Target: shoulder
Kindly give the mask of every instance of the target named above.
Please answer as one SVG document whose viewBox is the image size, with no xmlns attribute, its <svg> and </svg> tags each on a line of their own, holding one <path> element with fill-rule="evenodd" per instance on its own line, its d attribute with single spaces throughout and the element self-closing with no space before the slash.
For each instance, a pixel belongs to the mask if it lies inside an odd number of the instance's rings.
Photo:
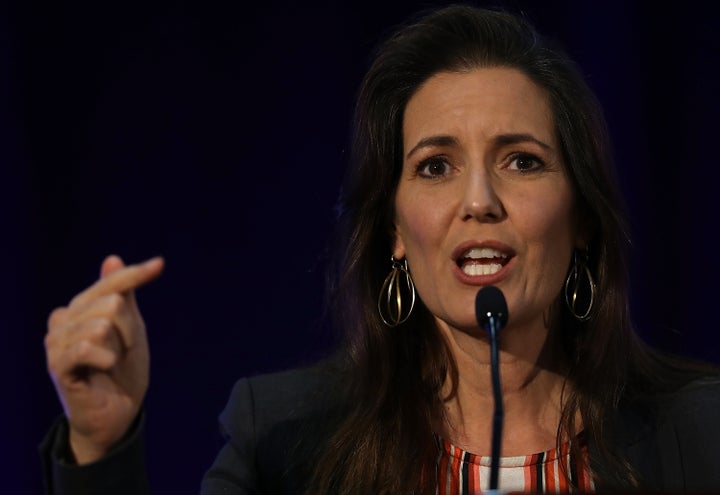
<svg viewBox="0 0 720 495">
<path fill-rule="evenodd" d="M 658 431 L 664 431 L 674 436 L 676 444 L 686 458 L 693 459 L 697 458 L 697 462 L 704 462 L 712 452 L 714 457 L 711 462 L 716 466 L 720 466 L 720 424 L 718 420 L 720 408 L 720 379 L 695 380 L 658 403 L 656 417 Z"/>
<path fill-rule="evenodd" d="M 713 419 L 713 423 L 716 422 L 720 408 L 720 377 L 693 381 L 678 390 L 665 401 L 666 408 L 660 408 L 660 420 L 675 423 L 684 423 L 700 421 L 704 418 Z"/>
<path fill-rule="evenodd" d="M 720 380 L 710 380 L 694 381 L 676 392 L 667 402 L 667 407 L 661 407 L 658 416 L 658 445 L 662 446 L 662 459 L 665 466 L 672 465 L 680 472 L 677 476 L 683 480 L 683 485 L 677 488 L 695 490 L 720 489 L 720 423 L 718 419 L 720 408 Z"/>
<path fill-rule="evenodd" d="M 344 375 L 343 369 L 335 364 L 335 360 L 328 360 L 306 367 L 244 377 L 234 384 L 226 405 L 219 417 L 220 429 L 226 441 L 203 480 L 202 493 L 223 493 L 227 490 L 237 493 L 301 493 L 311 471 L 312 461 L 318 448 L 322 448 L 333 423 L 332 418 L 340 418 L 337 413 L 341 395 L 333 392 L 340 389 Z"/>
<path fill-rule="evenodd" d="M 220 426 L 234 458 L 242 458 L 244 468 L 251 466 L 267 493 L 297 493 L 309 475 L 312 460 L 323 446 L 334 425 L 341 417 L 341 391 L 345 370 L 332 359 L 311 366 L 245 377 L 236 382 L 225 407 L 220 416 Z"/>
<path fill-rule="evenodd" d="M 220 415 L 220 421 L 224 431 L 232 436 L 238 433 L 238 429 L 247 431 L 251 427 L 253 436 L 257 437 L 280 423 L 294 420 L 307 419 L 333 407 L 333 394 L 329 391 L 336 388 L 342 372 L 330 363 L 323 361 L 313 365 L 292 369 L 243 377 L 235 383 L 225 408 Z"/>
<path fill-rule="evenodd" d="M 673 392 L 658 397 L 638 415 L 637 410 L 623 412 L 625 442 L 632 464 L 644 471 L 643 476 L 650 484 L 673 490 L 703 490 L 720 488 L 720 423 L 718 419 L 720 408 L 720 379 L 714 378 L 693 381 Z"/>
</svg>

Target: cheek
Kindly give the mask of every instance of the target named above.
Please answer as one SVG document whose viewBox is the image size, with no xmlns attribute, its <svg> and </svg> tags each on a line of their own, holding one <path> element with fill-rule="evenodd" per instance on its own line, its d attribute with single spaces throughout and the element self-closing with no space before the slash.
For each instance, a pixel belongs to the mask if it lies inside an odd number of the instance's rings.
<svg viewBox="0 0 720 495">
<path fill-rule="evenodd" d="M 527 244 L 528 257 L 532 259 L 533 266 L 537 266 L 545 275 L 564 280 L 565 274 L 575 241 L 575 229 L 571 207 L 573 203 L 571 195 L 567 194 L 555 194 L 552 201 L 544 200 L 532 201 L 524 210 L 525 214 L 520 217 L 520 224 L 516 224 L 518 229 Z"/>
<path fill-rule="evenodd" d="M 416 265 L 420 259 L 426 258 L 431 250 L 441 245 L 447 231 L 443 226 L 446 222 L 446 216 L 438 208 L 434 208 L 430 201 L 417 201 L 399 196 L 396 206 L 396 227 L 397 235 L 405 250 L 405 254 L 411 263 L 414 259 Z"/>
</svg>

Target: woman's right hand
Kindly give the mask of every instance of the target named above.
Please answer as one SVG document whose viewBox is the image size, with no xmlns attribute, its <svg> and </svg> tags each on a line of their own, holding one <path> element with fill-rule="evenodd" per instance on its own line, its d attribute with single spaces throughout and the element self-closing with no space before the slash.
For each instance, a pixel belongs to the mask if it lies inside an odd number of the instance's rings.
<svg viewBox="0 0 720 495">
<path fill-rule="evenodd" d="M 149 351 L 144 322 L 137 307 L 134 290 L 158 277 L 163 270 L 164 260 L 158 257 L 139 264 L 126 266 L 120 258 L 114 255 L 106 257 L 101 268 L 101 279 L 74 297 L 67 306 L 56 308 L 49 316 L 45 344 L 48 368 L 69 423 L 70 445 L 78 465 L 89 463 L 101 458 L 126 432 L 138 414 L 149 384 Z"/>
</svg>

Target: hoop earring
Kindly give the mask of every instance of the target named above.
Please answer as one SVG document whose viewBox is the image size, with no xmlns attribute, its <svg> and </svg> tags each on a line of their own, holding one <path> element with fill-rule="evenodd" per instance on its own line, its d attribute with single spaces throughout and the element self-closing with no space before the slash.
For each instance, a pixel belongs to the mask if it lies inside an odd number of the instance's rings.
<svg viewBox="0 0 720 495">
<path fill-rule="evenodd" d="M 564 288 L 565 302 L 571 314 L 579 321 L 588 321 L 594 304 L 596 288 L 595 283 L 590 270 L 587 265 L 588 257 L 588 252 L 585 250 L 579 253 L 577 249 L 574 253 L 574 260 L 565 282 Z M 582 299 L 586 299 L 587 301 L 585 310 L 581 313 L 578 308 L 579 303 L 578 298 L 580 294 Z"/>
<path fill-rule="evenodd" d="M 392 266 L 391 271 L 385 279 L 380 291 L 378 302 L 378 310 L 380 317 L 385 324 L 390 327 L 395 327 L 405 322 L 409 317 L 413 310 L 416 298 L 416 293 L 414 283 L 408 270 L 408 264 L 406 258 L 401 262 L 391 256 Z M 403 298 L 409 296 L 410 298 L 410 306 L 404 313 Z"/>
</svg>

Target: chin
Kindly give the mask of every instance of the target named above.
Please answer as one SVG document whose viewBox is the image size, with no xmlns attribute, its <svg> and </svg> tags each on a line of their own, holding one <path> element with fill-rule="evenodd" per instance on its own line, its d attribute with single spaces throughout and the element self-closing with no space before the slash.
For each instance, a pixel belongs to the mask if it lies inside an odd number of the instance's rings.
<svg viewBox="0 0 720 495">
<path fill-rule="evenodd" d="M 484 331 L 479 326 L 475 317 L 474 313 L 467 315 L 460 315 L 456 318 L 435 316 L 436 323 L 441 330 L 446 329 L 452 331 L 454 330 L 477 336 L 478 332 L 484 335 Z"/>
</svg>

